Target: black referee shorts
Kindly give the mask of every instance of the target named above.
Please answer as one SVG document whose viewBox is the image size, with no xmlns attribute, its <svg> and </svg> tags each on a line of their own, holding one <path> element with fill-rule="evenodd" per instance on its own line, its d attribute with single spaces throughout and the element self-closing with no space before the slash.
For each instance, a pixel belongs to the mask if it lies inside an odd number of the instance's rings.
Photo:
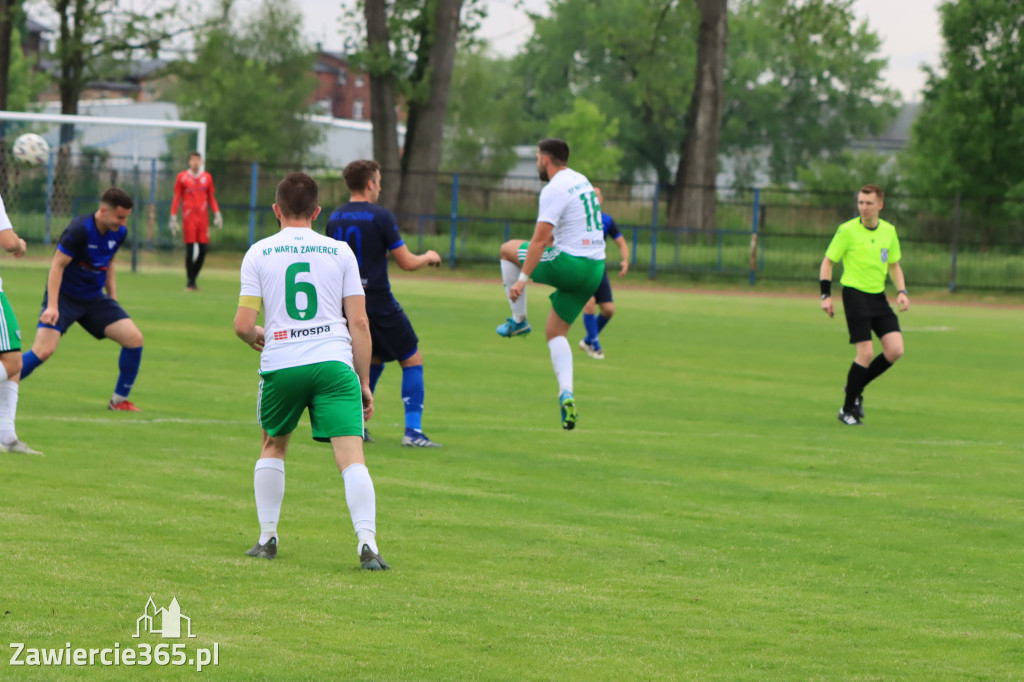
<svg viewBox="0 0 1024 682">
<path fill-rule="evenodd" d="M 893 332 L 899 332 L 900 328 L 897 316 L 888 303 L 884 291 L 876 294 L 868 293 L 849 287 L 843 287 L 842 294 L 844 308 L 851 344 L 871 340 L 872 330 L 880 338 L 886 334 Z"/>
</svg>

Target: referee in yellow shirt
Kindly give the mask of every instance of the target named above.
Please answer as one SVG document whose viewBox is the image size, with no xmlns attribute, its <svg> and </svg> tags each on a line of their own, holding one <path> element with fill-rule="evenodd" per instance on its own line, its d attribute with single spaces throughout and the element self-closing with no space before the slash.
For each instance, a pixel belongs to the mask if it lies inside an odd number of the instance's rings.
<svg viewBox="0 0 1024 682">
<path fill-rule="evenodd" d="M 897 301 L 901 313 L 909 309 L 909 300 L 900 263 L 901 251 L 894 225 L 878 217 L 883 205 L 884 192 L 877 185 L 867 184 L 860 189 L 858 197 L 859 217 L 839 226 L 827 250 L 820 268 L 821 308 L 831 318 L 834 314 L 834 303 L 831 294 L 832 271 L 835 263 L 843 262 L 844 270 L 841 278 L 843 303 L 851 344 L 855 344 L 856 356 L 848 372 L 845 401 L 838 414 L 839 421 L 850 426 L 861 425 L 864 418 L 862 392 L 868 384 L 892 366 L 904 353 L 903 339 L 897 317 L 884 295 L 886 275 L 890 276 L 898 291 Z M 882 353 L 873 358 L 872 331 L 882 342 Z"/>
</svg>

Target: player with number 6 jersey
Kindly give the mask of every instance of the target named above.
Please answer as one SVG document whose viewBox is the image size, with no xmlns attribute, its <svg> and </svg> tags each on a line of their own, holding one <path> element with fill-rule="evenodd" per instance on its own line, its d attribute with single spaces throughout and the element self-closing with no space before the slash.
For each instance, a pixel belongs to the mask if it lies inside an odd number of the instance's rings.
<svg viewBox="0 0 1024 682">
<path fill-rule="evenodd" d="M 330 442 L 336 464 L 344 480 L 346 500 L 357 539 L 357 552 L 364 570 L 385 570 L 390 567 L 379 555 L 376 543 L 375 493 L 362 450 L 363 420 L 373 415 L 373 400 L 367 375 L 372 341 L 356 259 L 348 246 L 313 232 L 312 223 L 320 212 L 317 182 L 304 173 L 291 173 L 279 184 L 273 208 L 282 230 L 252 245 L 242 261 L 239 305 L 234 322 L 235 335 L 261 355 L 257 412 L 263 435 L 260 456 L 254 470 L 254 493 L 261 532 L 257 543 L 245 553 L 252 557 L 274 559 L 278 550 L 278 527 L 285 486 L 285 460 L 289 439 L 303 413 L 308 410 L 314 440 Z M 264 312 L 264 327 L 255 325 L 261 308 Z"/>
</svg>

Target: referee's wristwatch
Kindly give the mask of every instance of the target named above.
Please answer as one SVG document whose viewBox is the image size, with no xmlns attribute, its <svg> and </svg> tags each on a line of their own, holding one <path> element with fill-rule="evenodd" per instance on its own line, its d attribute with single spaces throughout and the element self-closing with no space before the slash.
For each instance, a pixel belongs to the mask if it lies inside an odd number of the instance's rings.
<svg viewBox="0 0 1024 682">
<path fill-rule="evenodd" d="M 901 289 L 896 293 L 901 294 L 903 294 L 909 296 L 909 295 L 906 289 Z"/>
</svg>

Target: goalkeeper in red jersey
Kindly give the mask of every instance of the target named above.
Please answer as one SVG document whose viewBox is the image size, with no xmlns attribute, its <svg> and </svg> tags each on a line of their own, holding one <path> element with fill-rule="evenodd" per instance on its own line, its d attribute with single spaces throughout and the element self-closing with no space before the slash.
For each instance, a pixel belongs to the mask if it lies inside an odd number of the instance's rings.
<svg viewBox="0 0 1024 682">
<path fill-rule="evenodd" d="M 178 174 L 174 187 L 174 193 L 170 211 L 169 228 L 175 236 L 179 231 L 178 214 L 179 202 L 182 206 L 183 219 L 182 223 L 186 253 L 187 291 L 199 291 L 196 281 L 203 264 L 209 240 L 209 209 L 214 213 L 214 225 L 219 229 L 223 227 L 223 219 L 214 195 L 214 185 L 212 177 L 209 173 L 202 170 L 202 156 L 197 152 L 191 152 L 188 162 L 189 169 Z"/>
</svg>

